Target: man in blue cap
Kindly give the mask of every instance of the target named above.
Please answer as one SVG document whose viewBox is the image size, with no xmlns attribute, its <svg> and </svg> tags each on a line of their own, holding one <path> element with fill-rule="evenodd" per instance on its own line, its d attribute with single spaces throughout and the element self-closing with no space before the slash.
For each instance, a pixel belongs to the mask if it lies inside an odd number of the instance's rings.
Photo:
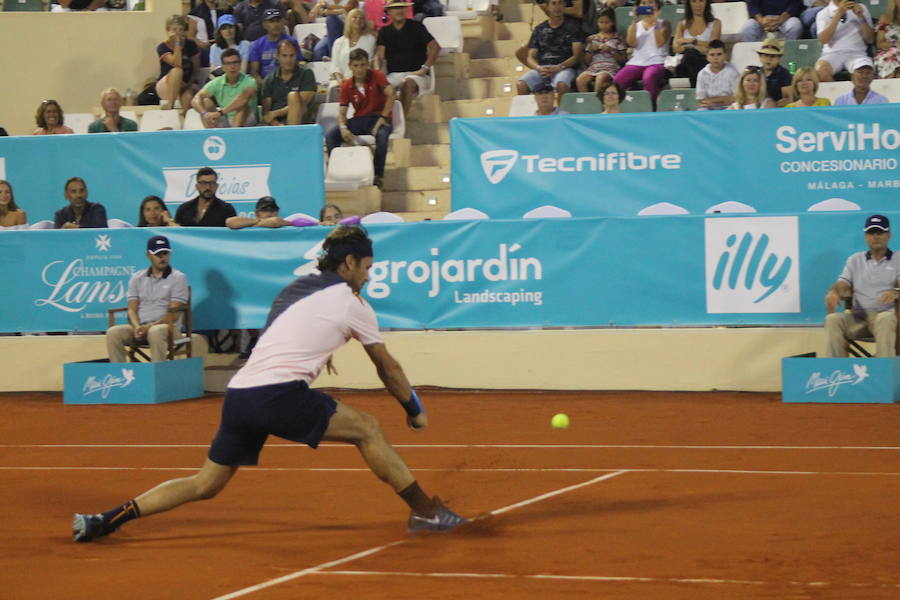
<svg viewBox="0 0 900 600">
<path fill-rule="evenodd" d="M 828 313 L 825 324 L 827 342 L 826 357 L 847 357 L 847 340 L 864 337 L 874 337 L 876 341 L 876 354 L 879 358 L 896 356 L 897 320 L 895 306 L 900 294 L 900 255 L 889 249 L 888 244 L 891 236 L 889 219 L 882 215 L 871 215 L 865 220 L 864 237 L 869 250 L 855 253 L 849 257 L 839 278 L 826 293 L 825 302 Z M 835 312 L 842 299 L 852 295 L 852 310 Z"/>
</svg>

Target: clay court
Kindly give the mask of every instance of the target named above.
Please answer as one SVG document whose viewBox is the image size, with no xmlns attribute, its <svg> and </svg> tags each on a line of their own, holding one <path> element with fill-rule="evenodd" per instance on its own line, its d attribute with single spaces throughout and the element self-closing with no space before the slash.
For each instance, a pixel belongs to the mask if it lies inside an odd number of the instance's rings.
<svg viewBox="0 0 900 600">
<path fill-rule="evenodd" d="M 368 471 L 354 448 L 328 444 L 315 451 L 270 437 L 259 467 L 242 469 L 219 498 L 130 523 L 99 543 L 74 544 L 69 533 L 72 512 L 106 510 L 165 479 L 188 474 L 201 464 L 217 425 L 221 395 L 157 406 L 65 406 L 59 394 L 2 394 L 3 420 L 0 424 L 0 506 L 5 518 L 0 597 L 13 599 L 84 598 L 174 599 L 419 598 L 627 598 L 631 599 L 764 598 L 900 598 L 900 456 L 898 411 L 891 405 L 785 405 L 776 394 L 722 393 L 501 393 L 423 391 L 433 424 L 421 434 L 406 430 L 400 408 L 384 393 L 334 393 L 352 405 L 376 415 L 428 493 L 438 494 L 462 515 L 484 517 L 460 532 L 412 536 L 405 533 L 406 505 Z M 573 422 L 567 430 L 552 430 L 549 419 L 556 412 L 568 412 Z"/>
</svg>

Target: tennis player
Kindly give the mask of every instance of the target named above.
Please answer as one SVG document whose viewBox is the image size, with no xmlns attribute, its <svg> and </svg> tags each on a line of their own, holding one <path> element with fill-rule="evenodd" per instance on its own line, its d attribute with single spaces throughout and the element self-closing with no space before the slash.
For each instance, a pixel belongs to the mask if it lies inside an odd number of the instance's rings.
<svg viewBox="0 0 900 600">
<path fill-rule="evenodd" d="M 269 434 L 315 447 L 323 440 L 355 444 L 372 471 L 398 493 L 411 509 L 408 531 L 445 531 L 467 521 L 444 506 L 440 499 L 427 497 L 391 444 L 386 440 L 376 419 L 309 387 L 335 352 L 353 336 L 362 343 L 386 388 L 405 409 L 408 426 L 418 431 L 427 425 L 427 415 L 398 362 L 389 353 L 379 333 L 375 312 L 358 294 L 367 281 L 373 255 L 372 243 L 363 227 L 338 226 L 325 240 L 319 266 L 321 272 L 300 277 L 283 289 L 273 303 L 264 332 L 246 364 L 233 376 L 224 399 L 220 426 L 202 468 L 192 476 L 170 480 L 105 513 L 73 515 L 73 540 L 83 543 L 110 534 L 130 520 L 170 510 L 184 503 L 216 497 L 242 465 L 255 465 Z"/>
</svg>

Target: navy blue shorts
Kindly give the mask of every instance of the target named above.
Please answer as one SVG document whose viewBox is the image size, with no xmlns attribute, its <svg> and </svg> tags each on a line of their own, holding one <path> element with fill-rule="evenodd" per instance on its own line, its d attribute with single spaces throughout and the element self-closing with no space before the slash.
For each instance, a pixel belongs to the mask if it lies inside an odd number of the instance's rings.
<svg viewBox="0 0 900 600">
<path fill-rule="evenodd" d="M 307 383 L 302 380 L 277 384 L 247 388 L 229 388 L 226 392 L 219 429 L 212 443 L 208 456 L 215 463 L 228 466 L 257 464 L 259 454 L 269 434 L 317 448 L 337 407 L 336 401 L 326 394 L 309 388 Z"/>
</svg>

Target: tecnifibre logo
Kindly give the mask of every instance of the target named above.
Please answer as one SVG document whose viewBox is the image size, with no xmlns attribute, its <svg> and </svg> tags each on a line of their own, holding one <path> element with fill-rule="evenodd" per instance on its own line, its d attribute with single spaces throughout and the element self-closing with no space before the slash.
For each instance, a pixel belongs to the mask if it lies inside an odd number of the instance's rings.
<svg viewBox="0 0 900 600">
<path fill-rule="evenodd" d="M 800 311 L 799 277 L 798 221 L 796 217 L 751 217 L 747 218 L 711 218 L 705 220 L 706 266 L 706 296 L 708 313 L 793 313 Z"/>
<path fill-rule="evenodd" d="M 497 184 L 506 176 L 515 164 L 519 156 L 518 152 L 514 150 L 494 150 L 485 152 L 481 154 L 481 163 L 483 171 L 491 184 Z"/>
</svg>

